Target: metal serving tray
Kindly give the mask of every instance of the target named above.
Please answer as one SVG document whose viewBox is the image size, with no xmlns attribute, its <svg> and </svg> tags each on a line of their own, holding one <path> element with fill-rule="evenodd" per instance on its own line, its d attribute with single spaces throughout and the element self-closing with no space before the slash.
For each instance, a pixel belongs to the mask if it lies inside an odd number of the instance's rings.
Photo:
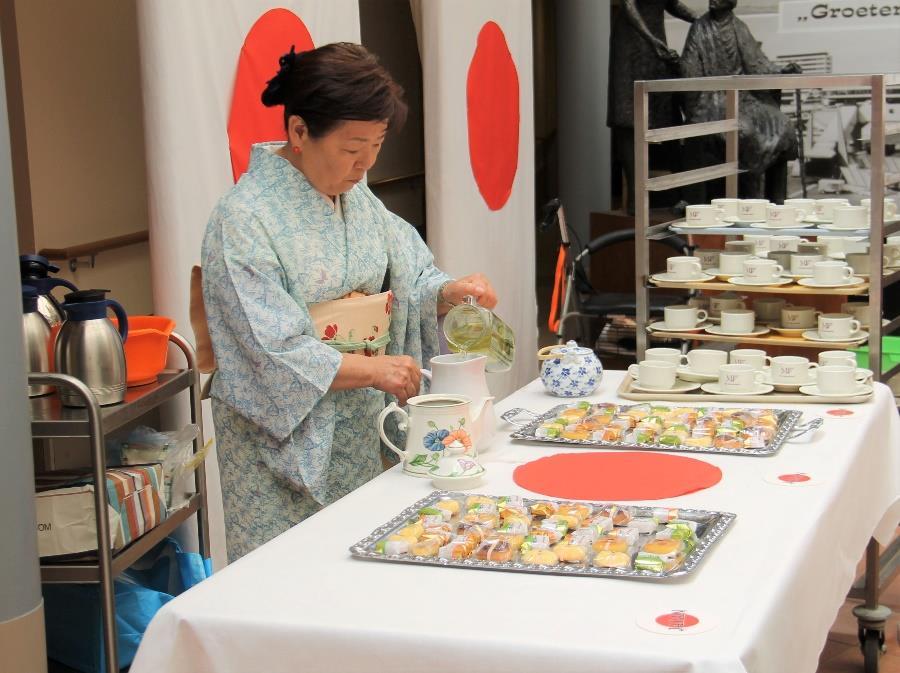
<svg viewBox="0 0 900 673">
<path fill-rule="evenodd" d="M 767 456 L 776 454 L 787 441 L 813 430 L 821 424 L 821 419 L 816 419 L 806 424 L 799 424 L 802 411 L 773 409 L 778 418 L 778 425 L 773 440 L 761 448 L 732 448 L 698 447 L 680 445 L 640 444 L 626 441 L 616 442 L 539 437 L 535 436 L 536 429 L 544 422 L 554 418 L 563 410 L 570 407 L 570 404 L 561 404 L 540 415 L 522 408 L 511 409 L 501 415 L 502 419 L 520 428 L 509 435 L 512 439 L 564 445 L 614 449 L 713 453 L 752 456 Z M 623 410 L 635 405 L 618 405 Z M 715 407 L 703 405 L 707 409 L 736 407 Z M 524 416 L 528 421 L 519 420 Z"/>
<path fill-rule="evenodd" d="M 432 505 L 442 499 L 458 499 L 462 505 L 471 493 L 435 491 L 404 510 L 349 549 L 352 556 L 363 559 L 430 566 L 492 570 L 536 574 L 652 580 L 665 580 L 693 573 L 700 562 L 724 534 L 736 516 L 732 513 L 692 509 L 669 510 L 663 507 L 619 506 L 631 510 L 637 518 L 653 516 L 653 510 L 664 510 L 677 514 L 677 519 L 697 521 L 697 544 L 693 551 L 686 556 L 682 564 L 673 570 L 653 571 L 616 568 L 596 568 L 588 564 L 560 564 L 556 566 L 532 565 L 519 562 L 519 553 L 516 549 L 511 561 L 505 562 L 484 561 L 473 559 L 454 560 L 431 557 L 400 555 L 386 555 L 375 550 L 376 544 L 417 518 L 418 510 Z M 526 504 L 550 501 L 560 504 L 567 501 L 543 499 L 522 498 Z M 652 534 L 640 534 L 638 547 L 651 538 Z M 595 508 L 611 506 L 611 503 L 590 502 Z M 454 516 L 451 523 L 458 522 L 458 516 Z M 658 529 L 662 530 L 665 526 L 662 522 Z"/>
</svg>

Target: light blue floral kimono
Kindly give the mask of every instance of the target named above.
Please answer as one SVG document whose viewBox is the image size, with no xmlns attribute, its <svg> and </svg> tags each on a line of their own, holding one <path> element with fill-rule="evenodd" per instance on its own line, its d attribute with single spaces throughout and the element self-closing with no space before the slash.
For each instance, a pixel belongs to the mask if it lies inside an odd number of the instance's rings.
<svg viewBox="0 0 900 673">
<path fill-rule="evenodd" d="M 433 266 L 433 257 L 413 227 L 387 210 L 365 185 L 359 184 L 341 197 L 343 219 L 297 169 L 273 152 L 281 145 L 269 143 L 254 146 L 248 171 L 217 205 L 208 223 L 202 249 L 204 300 L 217 367 L 211 391 L 224 505 L 229 560 L 237 559 L 382 472 L 376 417 L 386 404 L 385 394 L 372 388 L 327 392 L 340 365 L 342 354 L 318 340 L 307 305 L 340 298 L 353 290 L 371 294 L 380 292 L 388 263 L 394 300 L 387 354 L 406 354 L 426 363 L 438 350 L 436 298 L 440 284 L 449 278 Z"/>
</svg>

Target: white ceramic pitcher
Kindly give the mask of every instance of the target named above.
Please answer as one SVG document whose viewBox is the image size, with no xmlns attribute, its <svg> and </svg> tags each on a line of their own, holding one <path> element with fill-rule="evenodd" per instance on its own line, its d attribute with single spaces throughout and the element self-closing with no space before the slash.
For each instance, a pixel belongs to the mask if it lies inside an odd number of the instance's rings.
<svg viewBox="0 0 900 673">
<path fill-rule="evenodd" d="M 431 370 L 421 369 L 423 376 L 429 380 L 430 384 L 429 392 L 433 394 L 456 394 L 468 397 L 472 402 L 472 411 L 478 419 L 475 423 L 473 431 L 478 452 L 483 453 L 489 448 L 493 440 L 496 428 L 496 420 L 493 408 L 493 399 L 487 386 L 485 369 L 487 360 L 487 356 L 452 353 L 433 357 L 430 361 Z"/>
<path fill-rule="evenodd" d="M 462 395 L 440 394 L 427 394 L 408 399 L 409 413 L 392 402 L 380 414 L 377 422 L 380 436 L 387 446 L 401 457 L 404 472 L 416 476 L 429 477 L 429 470 L 437 466 L 446 446 L 462 447 L 465 453 L 475 456 L 477 452 L 471 430 L 479 418 L 480 413 L 472 414 L 470 398 Z M 384 422 L 390 413 L 399 413 L 404 419 L 398 423 L 399 430 L 406 432 L 406 451 L 400 449 L 385 435 Z"/>
</svg>

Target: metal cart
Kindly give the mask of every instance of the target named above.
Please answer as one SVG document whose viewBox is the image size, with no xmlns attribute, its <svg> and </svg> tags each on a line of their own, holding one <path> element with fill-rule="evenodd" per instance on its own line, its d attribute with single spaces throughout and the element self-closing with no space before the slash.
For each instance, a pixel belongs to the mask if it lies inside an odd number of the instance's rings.
<svg viewBox="0 0 900 673">
<path fill-rule="evenodd" d="M 900 230 L 900 221 L 884 224 L 883 212 L 886 136 L 898 133 L 885 124 L 886 87 L 900 85 L 900 74 L 861 74 L 857 75 L 786 75 L 697 78 L 635 82 L 635 120 L 636 249 L 637 357 L 642 360 L 648 344 L 649 291 L 657 288 L 648 282 L 649 241 L 677 234 L 677 221 L 649 226 L 649 193 L 724 178 L 727 198 L 738 197 L 738 162 L 739 95 L 741 91 L 862 88 L 871 90 L 871 146 L 870 279 L 868 284 L 852 290 L 809 290 L 805 288 L 757 288 L 756 291 L 781 294 L 868 294 L 870 309 L 869 363 L 877 381 L 886 382 L 900 372 L 900 365 L 882 373 L 882 335 L 894 333 L 900 326 L 900 316 L 892 317 L 882 326 L 883 289 L 900 281 L 900 270 L 883 276 L 883 238 Z M 879 558 L 879 545 L 873 538 L 867 548 L 865 578 L 850 593 L 851 597 L 864 599 L 865 603 L 854 609 L 859 625 L 859 637 L 867 673 L 877 673 L 879 656 L 885 649 L 884 627 L 891 610 L 878 603 L 880 590 L 898 573 L 900 545 L 894 543 Z M 715 121 L 652 129 L 648 128 L 648 96 L 655 93 L 696 92 L 723 91 L 725 96 L 725 118 Z M 649 177 L 648 144 L 715 135 L 725 134 L 725 162 L 717 165 L 653 178 Z M 666 284 L 686 289 L 717 289 L 716 284 L 687 282 Z M 801 347 L 815 345 L 800 339 L 779 338 L 777 344 Z M 798 228 L 778 231 L 783 234 L 822 235 L 820 230 Z M 737 232 L 726 228 L 702 229 L 702 234 L 733 236 Z M 744 343 L 775 344 L 775 339 L 734 337 Z M 770 230 L 741 227 L 740 234 L 772 234 Z M 853 236 L 859 232 L 827 231 L 828 236 Z M 696 334 L 668 334 L 672 337 L 690 340 L 699 338 Z M 715 336 L 715 341 L 728 341 L 729 337 Z M 754 288 L 742 287 L 742 291 L 753 292 Z"/>
</svg>

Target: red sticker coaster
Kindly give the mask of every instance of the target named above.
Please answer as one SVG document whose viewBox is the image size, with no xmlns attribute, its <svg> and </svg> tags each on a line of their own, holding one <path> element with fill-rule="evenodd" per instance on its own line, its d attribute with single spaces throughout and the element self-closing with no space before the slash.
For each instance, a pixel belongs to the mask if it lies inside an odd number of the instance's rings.
<svg viewBox="0 0 900 673">
<path fill-rule="evenodd" d="M 715 618 L 695 610 L 676 609 L 670 611 L 660 612 L 641 617 L 637 621 L 638 626 L 650 632 L 668 635 L 688 635 L 706 632 L 716 627 L 718 622 Z"/>
<path fill-rule="evenodd" d="M 856 413 L 852 410 L 843 408 L 838 408 L 836 409 L 832 409 L 825 412 L 829 416 L 837 418 L 844 418 L 852 416 Z"/>
<path fill-rule="evenodd" d="M 766 475 L 764 478 L 765 481 L 772 484 L 791 487 L 800 487 L 816 485 L 822 482 L 814 473 L 800 470 L 783 470 L 778 472 Z"/>
<path fill-rule="evenodd" d="M 551 497 L 576 500 L 618 501 L 625 500 L 655 500 L 675 497 L 711 487 L 721 480 L 722 474 L 718 467 L 697 459 L 660 453 L 652 454 L 641 452 L 616 452 L 612 453 L 571 453 L 548 456 L 517 467 L 512 475 L 516 484 L 530 491 Z"/>
</svg>

